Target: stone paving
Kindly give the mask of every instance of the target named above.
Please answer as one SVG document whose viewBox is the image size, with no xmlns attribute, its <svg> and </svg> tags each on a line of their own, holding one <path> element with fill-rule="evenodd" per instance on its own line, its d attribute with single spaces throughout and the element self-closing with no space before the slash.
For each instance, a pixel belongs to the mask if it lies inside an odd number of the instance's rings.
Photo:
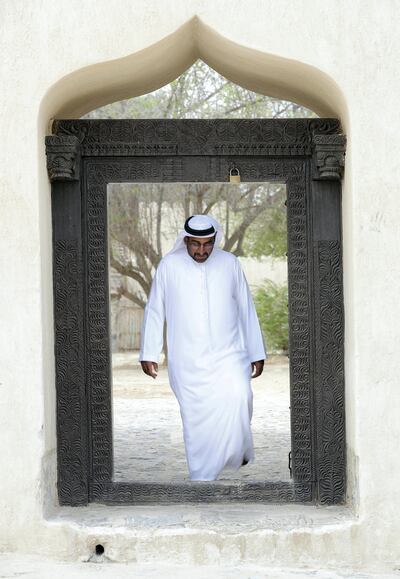
<svg viewBox="0 0 400 579">
<path fill-rule="evenodd" d="M 130 564 L 110 563 L 100 558 L 98 562 L 80 563 L 68 563 L 45 560 L 32 556 L 20 556 L 14 554 L 10 555 L 0 555 L 0 579 L 20 577 L 27 579 L 86 579 L 130 579 L 136 577 L 142 579 L 148 578 L 175 579 L 236 579 L 375 579 L 398 579 L 400 575 L 397 571 L 371 573 L 367 572 L 347 570 L 341 570 L 265 568 L 253 565 L 233 566 L 204 567 L 182 566 L 183 567 L 149 564 Z"/>
<path fill-rule="evenodd" d="M 158 377 L 154 381 L 143 373 L 137 359 L 137 353 L 118 353 L 113 355 L 113 422 L 114 444 L 114 479 L 120 481 L 163 482 L 182 482 L 188 480 L 181 421 L 178 404 L 169 386 L 166 366 L 160 365 Z M 256 458 L 255 462 L 235 472 L 226 471 L 220 476 L 220 481 L 284 481 L 290 480 L 288 465 L 288 454 L 290 446 L 289 373 L 287 357 L 282 356 L 274 356 L 267 361 L 263 375 L 252 381 L 254 397 L 254 408 L 252 426 Z"/>
</svg>

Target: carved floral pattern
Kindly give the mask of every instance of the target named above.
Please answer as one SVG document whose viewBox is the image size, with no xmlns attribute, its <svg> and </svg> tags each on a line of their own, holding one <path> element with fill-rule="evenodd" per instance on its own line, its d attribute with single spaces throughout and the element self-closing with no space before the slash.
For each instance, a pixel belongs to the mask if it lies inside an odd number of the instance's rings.
<svg viewBox="0 0 400 579">
<path fill-rule="evenodd" d="M 56 241 L 54 250 L 55 303 L 54 301 L 57 399 L 58 463 L 58 486 L 60 503 L 68 505 L 75 504 L 86 504 L 88 499 L 87 460 L 88 462 L 87 442 L 82 424 L 88 421 L 82 402 L 83 393 L 84 359 L 83 351 L 84 347 L 82 322 L 83 310 L 79 278 L 82 274 L 78 243 L 72 240 Z"/>
<path fill-rule="evenodd" d="M 251 119 L 233 121 L 229 119 L 205 120 L 190 119 L 182 120 L 169 119 L 159 120 L 107 120 L 63 120 L 55 121 L 53 129 L 59 135 L 75 136 L 81 144 L 83 156 L 133 156 L 192 155 L 212 155 L 289 156 L 310 155 L 313 149 L 313 134 L 321 135 L 337 133 L 340 127 L 338 119 L 271 119 L 267 120 Z"/>
<path fill-rule="evenodd" d="M 319 499 L 321 503 L 333 504 L 343 502 L 345 495 L 345 468 L 346 464 L 345 447 L 344 364 L 344 333 L 341 250 L 339 241 L 319 241 L 315 247 L 317 299 L 317 317 L 316 356 L 317 360 L 315 393 L 318 436 L 317 443 L 317 462 L 319 486 Z"/>
</svg>

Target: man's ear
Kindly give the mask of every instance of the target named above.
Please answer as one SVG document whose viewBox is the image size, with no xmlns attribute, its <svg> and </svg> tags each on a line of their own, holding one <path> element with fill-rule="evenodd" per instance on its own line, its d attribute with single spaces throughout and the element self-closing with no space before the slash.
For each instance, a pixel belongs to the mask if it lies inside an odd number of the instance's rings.
<svg viewBox="0 0 400 579">
<path fill-rule="evenodd" d="M 187 246 L 188 239 L 188 236 L 185 236 L 184 238 L 184 242 Z"/>
</svg>

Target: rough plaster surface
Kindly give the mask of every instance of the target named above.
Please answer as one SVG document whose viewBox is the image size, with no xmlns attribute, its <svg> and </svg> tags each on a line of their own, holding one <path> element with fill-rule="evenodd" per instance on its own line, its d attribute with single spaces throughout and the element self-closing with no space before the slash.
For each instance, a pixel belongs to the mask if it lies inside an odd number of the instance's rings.
<svg viewBox="0 0 400 579">
<path fill-rule="evenodd" d="M 267 505 L 231 503 L 225 504 L 189 505 L 119 506 L 91 505 L 83 509 L 59 508 L 48 514 L 46 521 L 46 539 L 52 543 L 57 535 L 65 538 L 59 543 L 58 558 L 68 560 L 70 556 L 69 550 L 73 544 L 76 559 L 86 561 L 91 557 L 97 544 L 104 545 L 109 561 L 190 565 L 232 565 L 244 562 L 265 565 L 279 565 L 279 560 L 285 560 L 285 566 L 307 566 L 311 552 L 320 552 L 325 542 L 331 542 L 332 548 L 326 564 L 345 567 L 345 561 L 355 548 L 348 542 L 357 523 L 349 510 L 343 507 L 320 508 L 310 505 Z M 52 545 L 47 545 L 48 551 L 52 551 Z M 318 558 L 313 564 L 319 565 Z"/>
<path fill-rule="evenodd" d="M 0 216 L 2 280 L 0 298 L 1 339 L 0 346 L 0 421 L 3 437 L 1 462 L 2 482 L 0 501 L 0 548 L 57 555 L 61 550 L 65 558 L 76 559 L 91 536 L 90 526 L 81 525 L 78 539 L 73 522 L 55 526 L 44 519 L 55 490 L 54 360 L 53 351 L 50 190 L 46 174 L 43 139 L 52 117 L 78 115 L 101 103 L 146 92 L 169 82 L 199 57 L 232 80 L 265 93 L 297 100 L 321 113 L 341 116 L 348 138 L 343 204 L 344 266 L 346 334 L 347 437 L 349 450 L 349 493 L 358 519 L 321 529 L 313 528 L 301 534 L 277 531 L 272 540 L 261 522 L 257 537 L 242 536 L 246 549 L 236 551 L 243 560 L 262 560 L 273 552 L 274 564 L 281 565 L 301 548 L 302 564 L 337 561 L 350 565 L 395 563 L 400 561 L 399 483 L 400 463 L 396 459 L 400 435 L 397 343 L 400 328 L 398 215 L 400 210 L 397 179 L 400 172 L 400 120 L 398 112 L 400 37 L 398 33 L 400 6 L 395 0 L 377 1 L 315 0 L 246 2 L 242 0 L 176 0 L 167 8 L 157 0 L 79 0 L 40 1 L 6 0 L 0 3 L 0 35 L 2 92 L 0 110 L 1 211 Z M 224 536 L 215 531 L 212 548 L 224 553 Z M 180 550 L 179 541 L 170 536 L 170 557 Z M 147 545 L 152 545 L 151 558 L 161 555 L 151 534 Z M 204 545 L 193 558 L 210 558 Z M 122 554 L 126 538 L 123 531 L 118 537 Z"/>
</svg>

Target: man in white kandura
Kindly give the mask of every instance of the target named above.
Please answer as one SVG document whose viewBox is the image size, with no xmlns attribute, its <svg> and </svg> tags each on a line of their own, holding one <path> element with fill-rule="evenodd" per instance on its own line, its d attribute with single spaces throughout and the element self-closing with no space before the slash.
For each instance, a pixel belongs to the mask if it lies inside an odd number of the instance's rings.
<svg viewBox="0 0 400 579">
<path fill-rule="evenodd" d="M 204 481 L 215 480 L 225 467 L 236 469 L 255 459 L 250 424 L 252 413 L 252 393 L 250 379 L 262 374 L 266 354 L 260 326 L 246 279 L 236 256 L 219 248 L 222 237 L 222 229 L 218 222 L 209 215 L 194 215 L 188 219 L 173 248 L 159 263 L 145 310 L 142 329 L 140 359 L 143 371 L 154 379 L 157 375 L 159 357 L 162 350 L 164 319 L 167 323 L 168 371 L 170 383 L 180 405 L 187 461 L 191 480 Z"/>
</svg>

